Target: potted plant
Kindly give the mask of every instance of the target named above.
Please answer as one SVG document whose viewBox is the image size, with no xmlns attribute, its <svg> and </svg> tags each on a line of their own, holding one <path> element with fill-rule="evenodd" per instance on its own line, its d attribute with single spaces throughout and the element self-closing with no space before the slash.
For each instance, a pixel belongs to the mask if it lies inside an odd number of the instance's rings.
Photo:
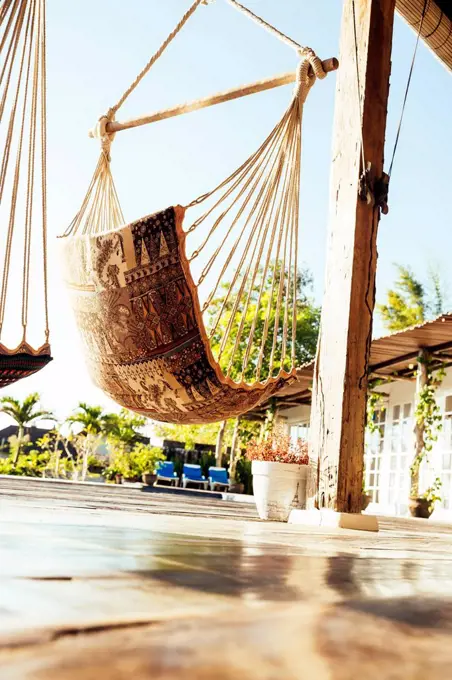
<svg viewBox="0 0 452 680">
<path fill-rule="evenodd" d="M 290 437 L 276 427 L 267 437 L 265 441 L 252 440 L 247 447 L 247 456 L 252 462 L 253 488 L 258 513 L 261 519 L 266 520 L 287 521 L 291 510 L 295 508 L 305 507 L 306 501 L 306 484 L 309 466 L 308 445 L 302 438 L 293 443 Z"/>
<path fill-rule="evenodd" d="M 117 484 L 122 484 L 123 476 L 120 470 L 115 466 L 108 466 L 104 471 L 104 476 L 107 482 L 113 482 Z"/>
<path fill-rule="evenodd" d="M 439 492 L 442 486 L 441 478 L 436 478 L 432 485 L 428 487 L 424 493 L 415 498 L 411 497 L 409 503 L 409 510 L 412 517 L 428 519 L 434 511 L 435 502 L 443 500 Z"/>
<path fill-rule="evenodd" d="M 116 478 L 117 483 L 122 483 L 122 479 L 128 482 L 142 482 L 147 485 L 153 485 L 156 480 L 156 476 L 155 469 L 158 461 L 165 460 L 165 456 L 160 448 L 154 447 L 141 443 L 136 443 L 131 449 L 126 446 L 116 446 L 112 458 L 111 464 L 107 471 L 110 479 Z"/>
</svg>

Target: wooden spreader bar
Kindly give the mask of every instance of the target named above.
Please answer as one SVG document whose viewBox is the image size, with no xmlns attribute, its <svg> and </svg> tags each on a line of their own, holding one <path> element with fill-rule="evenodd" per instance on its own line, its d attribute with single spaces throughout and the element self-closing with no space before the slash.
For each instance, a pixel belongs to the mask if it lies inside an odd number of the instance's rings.
<svg viewBox="0 0 452 680">
<path fill-rule="evenodd" d="M 138 118 L 123 122 L 114 121 L 106 123 L 106 134 L 113 134 L 119 131 L 145 125 L 195 111 L 229 101 L 289 84 L 295 81 L 296 77 L 295 71 L 266 79 L 247 85 L 232 89 L 201 99 L 185 103 Z M 322 62 L 323 67 L 325 72 L 331 72 L 338 69 L 339 63 L 336 58 L 331 58 Z M 96 137 L 93 130 L 89 130 L 89 137 Z"/>
</svg>

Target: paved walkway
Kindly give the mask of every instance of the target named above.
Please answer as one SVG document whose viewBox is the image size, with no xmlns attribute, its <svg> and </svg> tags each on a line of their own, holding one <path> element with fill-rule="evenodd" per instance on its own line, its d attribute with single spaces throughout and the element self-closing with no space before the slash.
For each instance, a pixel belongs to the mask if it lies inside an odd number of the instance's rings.
<svg viewBox="0 0 452 680">
<path fill-rule="evenodd" d="M 143 502 L 124 489 L 97 489 L 35 483 L 27 488 L 13 482 L 0 485 L 0 676 L 2 680 L 68 680 L 217 679 L 287 679 L 332 680 L 450 678 L 452 662 L 452 527 L 420 520 L 384 520 L 379 534 L 294 526 L 258 522 L 253 506 L 214 500 L 145 494 Z"/>
</svg>

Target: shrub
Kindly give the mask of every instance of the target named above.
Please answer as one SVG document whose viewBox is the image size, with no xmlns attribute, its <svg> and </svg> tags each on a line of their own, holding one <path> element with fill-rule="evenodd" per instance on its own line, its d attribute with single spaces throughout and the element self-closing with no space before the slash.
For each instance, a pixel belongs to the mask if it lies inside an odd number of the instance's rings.
<svg viewBox="0 0 452 680">
<path fill-rule="evenodd" d="M 153 473 L 158 463 L 166 459 L 161 448 L 157 447 L 151 447 L 141 443 L 137 443 L 130 453 L 131 463 L 131 468 L 133 472 L 133 476 L 141 476 L 145 473 Z"/>
<path fill-rule="evenodd" d="M 107 466 L 105 460 L 101 458 L 94 454 L 88 455 L 88 463 L 87 461 L 88 468 L 89 473 L 103 473 Z"/>
<path fill-rule="evenodd" d="M 160 447 L 151 447 L 142 443 L 136 443 L 132 450 L 129 450 L 125 447 L 119 447 L 113 452 L 111 463 L 107 471 L 108 478 L 112 479 L 115 475 L 120 474 L 129 479 L 139 479 L 145 473 L 153 473 L 156 467 L 158 462 L 166 459 Z"/>
<path fill-rule="evenodd" d="M 7 459 L 0 460 L 0 474 L 19 476 L 41 477 L 48 465 L 50 458 L 50 454 L 46 452 L 43 453 L 35 450 L 33 450 L 26 454 L 22 454 L 16 464 L 15 466 L 11 457 Z"/>
</svg>

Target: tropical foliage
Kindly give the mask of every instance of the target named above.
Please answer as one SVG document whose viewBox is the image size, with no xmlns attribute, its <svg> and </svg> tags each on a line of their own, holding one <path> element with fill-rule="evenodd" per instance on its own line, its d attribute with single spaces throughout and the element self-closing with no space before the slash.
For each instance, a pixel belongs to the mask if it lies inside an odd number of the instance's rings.
<svg viewBox="0 0 452 680">
<path fill-rule="evenodd" d="M 165 460 L 165 456 L 161 448 L 148 446 L 142 443 L 137 443 L 131 448 L 115 449 L 111 456 L 111 462 L 106 471 L 107 478 L 112 479 L 116 476 L 119 475 L 129 479 L 141 480 L 143 474 L 148 473 L 153 473 L 159 462 Z"/>
<path fill-rule="evenodd" d="M 153 428 L 157 436 L 163 439 L 184 443 L 186 449 L 193 449 L 196 443 L 198 444 L 215 445 L 219 427 L 219 423 L 215 423 L 200 425 L 183 425 L 175 424 L 159 423 Z M 240 421 L 239 436 L 240 441 L 243 445 L 252 438 L 258 436 L 260 425 L 257 423 L 245 421 Z M 234 426 L 234 418 L 227 421 L 224 437 L 224 444 L 226 447 L 231 445 Z"/>
<path fill-rule="evenodd" d="M 396 263 L 398 275 L 393 287 L 388 290 L 386 303 L 377 305 L 377 309 L 386 328 L 390 331 L 398 331 L 424 322 L 446 311 L 446 297 L 445 288 L 439 273 L 431 267 L 428 273 L 427 282 L 423 283 L 420 278 L 409 268 Z"/>
<path fill-rule="evenodd" d="M 209 325 L 212 325 L 222 309 L 221 317 L 211 340 L 212 351 L 217 357 L 223 337 L 227 335 L 228 339 L 221 355 L 220 362 L 222 369 L 226 370 L 232 358 L 231 377 L 235 380 L 253 381 L 261 345 L 264 340 L 263 358 L 261 380 L 270 374 L 270 359 L 273 353 L 274 333 L 269 333 L 264 342 L 267 312 L 270 307 L 268 327 L 273 329 L 275 324 L 276 304 L 274 298 L 276 294 L 272 285 L 275 272 L 275 265 L 270 265 L 262 294 L 258 285 L 252 290 L 250 300 L 244 320 L 241 313 L 236 313 L 231 321 L 235 299 L 234 291 L 229 295 L 230 283 L 223 284 L 220 295 L 213 299 L 209 306 Z M 312 275 L 306 270 L 299 270 L 297 278 L 297 294 L 295 356 L 298 364 L 305 363 L 315 356 L 320 320 L 320 308 L 315 305 L 309 294 L 312 288 Z M 281 353 L 285 323 L 285 306 L 281 305 L 279 316 L 276 338 L 274 359 L 273 374 L 282 366 L 286 369 L 290 368 L 288 358 L 284 363 Z M 246 353 L 249 337 L 254 332 L 253 347 L 246 369 L 242 374 L 243 359 Z M 244 322 L 240 340 L 236 348 L 235 343 L 239 327 Z M 231 324 L 230 332 L 226 331 Z"/>
<path fill-rule="evenodd" d="M 99 406 L 91 406 L 82 402 L 67 420 L 68 424 L 75 428 L 75 432 L 68 438 L 77 451 L 77 459 L 75 465 L 75 476 L 85 480 L 89 469 L 90 461 L 93 466 L 98 465 L 99 461 L 96 457 L 96 453 L 102 443 L 107 444 L 112 456 L 119 459 L 129 453 L 138 442 L 140 438 L 139 429 L 145 425 L 146 420 L 123 409 L 119 414 L 113 413 L 107 413 Z"/>
<path fill-rule="evenodd" d="M 40 398 L 39 393 L 32 393 L 26 397 L 23 401 L 7 396 L 0 398 L 0 412 L 10 417 L 16 424 L 18 428 L 17 440 L 13 448 L 13 455 L 12 464 L 16 466 L 20 456 L 27 430 L 30 426 L 41 420 L 54 420 L 54 416 L 52 412 L 39 406 Z"/>
<path fill-rule="evenodd" d="M 0 411 L 12 418 L 17 425 L 17 434 L 10 437 L 8 441 L 8 447 L 3 449 L 3 457 L 7 452 L 7 457 L 0 458 L 0 474 L 8 474 L 78 479 L 85 480 L 89 472 L 103 473 L 110 459 L 117 458 L 120 463 L 122 473 L 132 476 L 138 476 L 152 468 L 163 456 L 161 449 L 154 449 L 144 444 L 140 429 L 146 424 L 146 419 L 131 413 L 124 409 L 118 413 L 106 413 L 102 407 L 81 402 L 72 414 L 62 423 L 46 433 L 36 442 L 31 442 L 27 429 L 34 423 L 42 419 L 55 419 L 51 412 L 40 407 L 38 394 L 34 393 L 26 397 L 22 402 L 11 397 L 3 397 L 0 401 Z"/>
<path fill-rule="evenodd" d="M 43 452 L 36 450 L 32 450 L 22 454 L 16 463 L 12 458 L 0 459 L 0 474 L 14 475 L 19 476 L 39 477 L 43 476 L 49 464 L 50 456 L 49 452 Z"/>
</svg>

